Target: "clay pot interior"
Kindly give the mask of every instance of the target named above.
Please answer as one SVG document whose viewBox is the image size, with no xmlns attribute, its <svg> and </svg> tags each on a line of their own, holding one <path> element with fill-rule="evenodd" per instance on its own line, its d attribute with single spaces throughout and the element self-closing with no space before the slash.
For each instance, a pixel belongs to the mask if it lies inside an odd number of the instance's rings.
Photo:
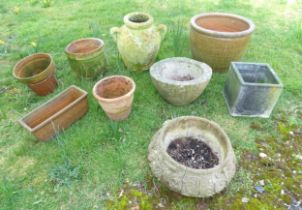
<svg viewBox="0 0 302 210">
<path fill-rule="evenodd" d="M 153 68 L 154 70 L 153 74 L 159 78 L 161 78 L 164 80 L 172 82 L 192 82 L 197 79 L 204 77 L 204 70 L 197 65 L 193 63 L 191 63 L 180 61 L 170 60 L 172 61 L 166 61 L 161 63 L 156 67 Z"/>
<path fill-rule="evenodd" d="M 275 77 L 268 67 L 267 65 L 251 64 L 247 65 L 245 64 L 235 64 L 244 82 L 251 83 L 258 83 L 275 84 L 279 84 L 278 80 Z"/>
<path fill-rule="evenodd" d="M 85 95 L 85 93 L 75 88 L 70 88 L 69 90 L 63 93 L 58 97 L 48 103 L 47 106 L 43 106 L 23 119 L 22 118 L 22 122 L 28 126 L 29 128 L 33 129 L 57 113 L 66 108 L 70 106 L 76 101 L 81 98 Z"/>
<path fill-rule="evenodd" d="M 68 46 L 67 46 L 66 50 L 68 53 L 77 54 L 84 54 L 93 52 L 103 47 L 104 43 L 97 39 L 89 38 L 85 39 L 81 39 L 73 42 Z"/>
<path fill-rule="evenodd" d="M 42 72 L 47 69 L 51 62 L 51 58 L 45 55 L 41 55 L 38 57 L 31 57 L 18 63 L 16 67 L 14 72 L 17 78 L 24 79 L 28 79 Z"/>
<path fill-rule="evenodd" d="M 146 14 L 142 14 L 138 13 L 136 14 L 130 15 L 128 19 L 130 21 L 134 23 L 143 23 L 148 21 L 149 19 L 149 18 Z"/>
<path fill-rule="evenodd" d="M 196 24 L 200 27 L 210 30 L 220 32 L 241 32 L 249 29 L 250 27 L 248 23 L 244 21 L 234 17 L 230 16 L 222 16 L 210 15 L 208 16 L 203 16 L 196 19 Z"/>
<path fill-rule="evenodd" d="M 99 97 L 107 99 L 112 99 L 124 96 L 125 95 L 130 92 L 133 88 L 133 84 L 130 81 L 123 77 L 114 77 L 106 79 L 97 85 L 96 89 L 96 93 Z"/>
</svg>

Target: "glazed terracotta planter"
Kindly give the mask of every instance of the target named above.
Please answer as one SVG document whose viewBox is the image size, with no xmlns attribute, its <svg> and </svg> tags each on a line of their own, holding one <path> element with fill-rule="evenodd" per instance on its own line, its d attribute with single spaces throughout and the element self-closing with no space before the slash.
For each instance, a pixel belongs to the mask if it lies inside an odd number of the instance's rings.
<svg viewBox="0 0 302 210">
<path fill-rule="evenodd" d="M 166 34 L 167 28 L 165 25 L 161 24 L 157 26 L 153 26 L 153 17 L 147 13 L 137 12 L 127 14 L 124 18 L 124 25 L 119 28 L 117 27 L 111 28 L 110 32 L 114 40 L 116 41 L 119 52 L 127 68 L 131 70 L 136 71 L 148 70 L 150 66 L 154 63 L 158 52 L 160 48 L 160 44 Z"/>
<path fill-rule="evenodd" d="M 87 92 L 75 86 L 71 86 L 64 91 L 47 102 L 35 109 L 20 120 L 20 124 L 37 138 L 42 141 L 46 141 L 53 137 L 61 131 L 67 128 L 73 123 L 82 117 L 86 113 L 88 109 L 87 96 Z"/>
<path fill-rule="evenodd" d="M 231 61 L 235 61 L 240 59 L 244 52 L 250 39 L 250 37 L 255 28 L 254 22 L 244 17 L 236 15 L 224 13 L 203 13 L 193 17 L 191 20 L 190 34 L 191 48 L 193 58 L 206 63 L 212 67 L 214 72 L 220 72 L 222 73 L 227 71 Z"/>
<path fill-rule="evenodd" d="M 55 75 L 56 67 L 53 60 L 52 56 L 50 54 L 42 53 L 38 53 L 26 57 L 21 60 L 14 66 L 13 71 L 13 76 L 19 81 L 28 85 L 28 87 L 32 89 L 37 95 L 44 96 L 54 91 L 57 86 L 57 80 Z"/>
<path fill-rule="evenodd" d="M 80 77 L 94 78 L 100 74 L 104 73 L 106 69 L 106 60 L 104 50 L 104 43 L 101 39 L 93 38 L 85 38 L 76 40 L 67 45 L 65 49 L 65 53 L 67 56 L 70 65 L 73 71 Z"/>
<path fill-rule="evenodd" d="M 236 169 L 236 160 L 231 143 L 227 135 L 219 125 L 206 119 L 192 116 L 185 116 L 172 119 L 165 122 L 162 127 L 153 137 L 148 149 L 149 153 L 148 157 L 151 169 L 154 175 L 164 183 L 172 190 L 185 196 L 200 197 L 209 197 L 220 192 L 228 185 L 235 173 Z M 169 145 L 174 139 L 180 137 L 193 137 L 205 143 L 216 153 L 219 160 L 218 164 L 212 168 L 204 169 L 197 169 L 186 166 L 176 161 L 166 152 Z"/>
<path fill-rule="evenodd" d="M 110 119 L 117 121 L 127 119 L 131 111 L 133 99 L 134 99 L 134 94 L 136 87 L 135 82 L 130 78 L 125 76 L 119 75 L 115 75 L 113 76 L 106 77 L 101 80 L 97 82 L 93 88 L 93 95 L 98 101 L 100 105 Z"/>
<path fill-rule="evenodd" d="M 240 116 L 259 117 L 268 118 L 270 115 L 281 94 L 283 87 L 282 83 L 279 78 L 270 65 L 266 64 L 259 63 L 231 62 L 230 68 L 227 79 L 225 83 L 224 91 L 224 95 L 229 111 L 232 116 Z"/>
<path fill-rule="evenodd" d="M 186 105 L 192 102 L 200 96 L 208 84 L 211 78 L 212 74 L 212 69 L 206 64 L 188 58 L 176 57 L 162 60 L 152 65 L 150 69 L 150 75 L 153 83 L 157 90 L 159 91 L 160 95 L 170 103 L 174 105 Z"/>
</svg>

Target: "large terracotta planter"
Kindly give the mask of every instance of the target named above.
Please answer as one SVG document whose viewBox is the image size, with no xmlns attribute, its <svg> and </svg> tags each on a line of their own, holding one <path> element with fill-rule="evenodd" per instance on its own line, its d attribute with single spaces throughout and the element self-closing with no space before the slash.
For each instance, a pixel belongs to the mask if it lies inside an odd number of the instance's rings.
<svg viewBox="0 0 302 210">
<path fill-rule="evenodd" d="M 152 65 L 150 69 L 150 73 L 152 81 L 154 85 L 157 89 L 162 97 L 172 104 L 177 105 L 185 105 L 190 103 L 200 96 L 208 84 L 211 78 L 212 70 L 207 64 L 196 61 L 191 59 L 179 57 L 175 57 L 162 60 Z"/>
<path fill-rule="evenodd" d="M 93 95 L 98 101 L 100 105 L 110 119 L 117 121 L 127 119 L 131 111 L 133 99 L 134 99 L 134 94 L 136 86 L 134 81 L 130 78 L 125 76 L 117 75 L 106 77 L 101 80 L 97 82 L 93 88 Z"/>
<path fill-rule="evenodd" d="M 75 71 L 79 77 L 93 78 L 105 72 L 106 68 L 106 60 L 104 50 L 104 43 L 101 39 L 95 38 L 84 38 L 82 39 L 76 40 L 67 45 L 65 52 L 67 56 L 70 65 L 73 71 Z"/>
<path fill-rule="evenodd" d="M 37 95 L 44 96 L 54 91 L 57 86 L 57 80 L 55 75 L 56 67 L 53 60 L 52 56 L 50 54 L 42 53 L 38 53 L 26 57 L 21 60 L 14 66 L 13 71 L 13 76 L 19 81 L 28 85 L 28 87 L 32 89 Z"/>
<path fill-rule="evenodd" d="M 254 23 L 250 20 L 241 16 L 224 13 L 203 13 L 193 17 L 191 20 L 190 39 L 191 43 L 191 49 L 193 58 L 206 63 L 212 67 L 214 72 L 226 72 L 231 61 L 239 60 L 248 44 L 251 35 L 255 28 Z"/>
<path fill-rule="evenodd" d="M 148 149 L 149 153 L 148 157 L 153 174 L 164 183 L 172 190 L 186 196 L 199 197 L 208 197 L 220 192 L 228 185 L 235 173 L 236 169 L 236 160 L 229 138 L 219 125 L 206 119 L 192 116 L 185 116 L 172 119 L 165 122 L 162 127 L 153 137 Z M 219 159 L 218 165 L 208 169 L 196 169 L 187 167 L 171 158 L 167 152 L 168 145 L 177 137 L 192 137 L 201 140 L 209 146 L 217 155 Z"/>
<path fill-rule="evenodd" d="M 224 95 L 229 111 L 232 116 L 240 116 L 259 117 L 268 118 L 270 115 L 282 91 L 283 87 L 282 83 L 279 78 L 270 65 L 266 64 L 256 63 L 236 62 L 232 62 L 228 74 L 224 89 Z"/>
<path fill-rule="evenodd" d="M 48 140 L 57 134 L 62 130 L 64 130 L 80 118 L 86 113 L 88 109 L 87 96 L 87 92 L 75 86 L 71 86 L 61 93 L 32 111 L 20 120 L 19 119 L 20 124 L 37 138 L 42 141 L 46 141 Z"/>
<path fill-rule="evenodd" d="M 167 29 L 165 25 L 161 24 L 158 26 L 153 26 L 153 17 L 147 13 L 135 12 L 127 14 L 124 18 L 124 25 L 119 28 L 117 27 L 111 28 L 110 32 L 113 38 L 117 42 L 117 46 L 123 60 L 128 69 L 136 71 L 148 70 L 150 66 L 154 63 L 158 52 L 160 48 L 160 44 L 164 37 Z"/>
</svg>

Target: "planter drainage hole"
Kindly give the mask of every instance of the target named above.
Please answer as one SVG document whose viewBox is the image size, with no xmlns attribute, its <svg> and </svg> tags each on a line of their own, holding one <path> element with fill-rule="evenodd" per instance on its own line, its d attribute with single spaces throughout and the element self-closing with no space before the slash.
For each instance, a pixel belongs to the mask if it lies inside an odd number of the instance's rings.
<svg viewBox="0 0 302 210">
<path fill-rule="evenodd" d="M 218 157 L 207 144 L 200 140 L 193 137 L 180 137 L 182 138 L 177 138 L 172 141 L 169 145 L 167 149 L 167 153 L 175 160 L 180 163 L 188 167 L 196 169 L 207 169 L 212 168 L 217 165 L 218 165 L 219 161 Z"/>
<path fill-rule="evenodd" d="M 129 18 L 130 21 L 136 23 L 140 23 L 147 22 L 149 19 L 149 17 L 145 15 L 141 14 L 136 14 L 138 15 L 134 15 Z"/>
</svg>

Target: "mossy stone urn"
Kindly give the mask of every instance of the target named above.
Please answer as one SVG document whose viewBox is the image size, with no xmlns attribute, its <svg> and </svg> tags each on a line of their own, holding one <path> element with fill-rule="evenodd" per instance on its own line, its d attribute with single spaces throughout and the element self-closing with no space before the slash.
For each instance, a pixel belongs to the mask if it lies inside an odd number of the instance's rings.
<svg viewBox="0 0 302 210">
<path fill-rule="evenodd" d="M 139 12 L 128 13 L 124 18 L 124 24 L 121 28 L 115 27 L 111 28 L 110 32 L 114 40 L 117 44 L 118 49 L 120 53 L 124 63 L 128 69 L 135 71 L 139 71 L 148 70 L 150 66 L 154 63 L 157 55 L 160 48 L 161 41 L 164 39 L 167 29 L 165 25 L 161 24 L 157 26 L 153 25 L 153 18 L 150 14 Z"/>
<path fill-rule="evenodd" d="M 222 128 L 214 122 L 203 118 L 192 116 L 183 116 L 166 121 L 153 137 L 148 149 L 149 151 L 148 159 L 152 171 L 155 176 L 172 190 L 185 196 L 196 197 L 209 197 L 220 192 L 228 185 L 235 174 L 236 168 L 236 160 L 230 140 Z M 171 157 L 168 151 L 175 139 L 182 139 L 176 146 L 178 149 L 183 142 L 184 145 L 189 138 L 193 138 L 200 143 L 203 142 L 219 160 L 212 167 L 198 168 L 190 167 L 178 161 Z M 192 151 L 191 142 L 189 142 L 190 148 L 186 148 L 187 151 Z M 196 149 L 194 153 L 199 153 L 205 150 Z M 190 157 L 193 161 L 198 160 L 197 158 L 193 159 L 194 156 Z M 175 154 L 178 155 L 182 153 L 180 152 Z M 206 156 L 204 151 L 203 153 L 204 157 Z M 207 161 L 206 158 L 201 160 Z"/>
</svg>

